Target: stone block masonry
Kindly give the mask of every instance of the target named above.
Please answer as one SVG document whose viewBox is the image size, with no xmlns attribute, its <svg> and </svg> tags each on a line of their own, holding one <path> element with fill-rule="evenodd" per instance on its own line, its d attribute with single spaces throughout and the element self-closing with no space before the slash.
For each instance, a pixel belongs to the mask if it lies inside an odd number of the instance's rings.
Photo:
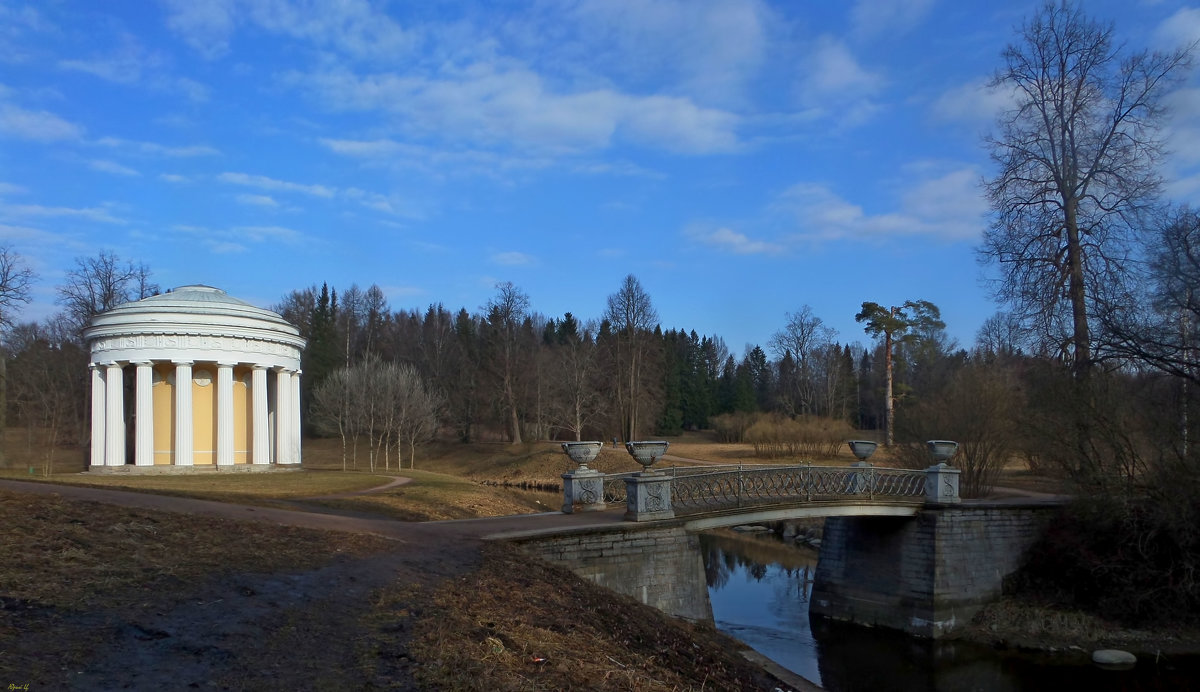
<svg viewBox="0 0 1200 692">
<path fill-rule="evenodd" d="M 679 526 L 598 530 L 513 540 L 526 553 L 570 569 L 578 575 L 610 590 L 626 595 L 669 614 L 691 620 L 711 620 L 711 611 L 698 537 Z"/>
<path fill-rule="evenodd" d="M 1036 542 L 1057 510 L 1057 505 L 976 502 L 925 509 L 912 518 L 882 517 L 830 517 L 826 521 L 810 606 L 811 613 L 836 619 L 896 629 L 925 637 L 939 637 L 966 623 L 984 605 L 1000 596 L 1004 578 L 1020 568 L 1027 550 Z"/>
</svg>

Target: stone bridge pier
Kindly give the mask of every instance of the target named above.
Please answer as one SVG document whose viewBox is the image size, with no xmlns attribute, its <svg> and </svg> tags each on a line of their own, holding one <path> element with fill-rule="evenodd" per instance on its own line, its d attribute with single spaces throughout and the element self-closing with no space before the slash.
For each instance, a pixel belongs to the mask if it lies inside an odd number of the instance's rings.
<svg viewBox="0 0 1200 692">
<path fill-rule="evenodd" d="M 1057 503 L 977 502 L 923 509 L 913 517 L 827 517 L 810 604 L 810 613 L 844 621 L 899 630 L 924 637 L 937 638 L 968 622 L 983 606 L 1001 596 L 1004 578 L 1016 571 L 1059 507 Z"/>
</svg>

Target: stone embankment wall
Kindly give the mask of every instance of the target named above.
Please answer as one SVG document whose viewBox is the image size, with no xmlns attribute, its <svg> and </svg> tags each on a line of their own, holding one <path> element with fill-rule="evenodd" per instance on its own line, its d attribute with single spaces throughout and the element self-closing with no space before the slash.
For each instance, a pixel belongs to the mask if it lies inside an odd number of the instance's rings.
<svg viewBox="0 0 1200 692">
<path fill-rule="evenodd" d="M 912 518 L 864 517 L 831 517 L 826 520 L 809 612 L 841 620 L 898 629 L 921 636 L 938 637 L 969 621 L 982 606 L 1002 595 L 1003 579 L 1021 566 L 1025 553 L 1041 535 L 1058 508 L 1044 505 L 1017 506 L 980 503 L 923 510 Z"/>
<path fill-rule="evenodd" d="M 691 620 L 711 620 L 712 616 L 698 537 L 679 527 L 633 528 L 617 530 L 603 530 L 516 540 L 512 541 L 529 554 L 570 569 L 578 575 L 608 589 L 627 595 L 669 614 Z"/>
</svg>

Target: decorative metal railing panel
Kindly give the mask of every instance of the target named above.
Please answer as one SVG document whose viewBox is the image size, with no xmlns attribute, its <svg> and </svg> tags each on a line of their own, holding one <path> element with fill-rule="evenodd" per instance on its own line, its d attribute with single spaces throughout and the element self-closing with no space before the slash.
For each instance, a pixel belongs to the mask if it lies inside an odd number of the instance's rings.
<svg viewBox="0 0 1200 692">
<path fill-rule="evenodd" d="M 677 513 L 721 510 L 755 505 L 794 501 L 810 501 L 848 499 L 909 499 L 919 501 L 924 500 L 926 472 L 894 469 L 805 466 L 746 468 L 688 475 L 675 478 L 672 484 L 672 503 Z"/>
<path fill-rule="evenodd" d="M 677 513 L 693 513 L 784 502 L 848 499 L 893 499 L 923 501 L 925 497 L 926 474 L 925 470 L 909 470 L 868 467 L 827 467 L 806 465 L 788 466 L 766 465 L 727 465 L 723 466 L 677 467 L 662 468 L 659 472 L 672 476 L 671 492 L 673 509 Z M 627 502 L 626 480 L 635 472 L 616 474 L 606 474 L 603 481 L 604 501 L 612 506 Z"/>
</svg>

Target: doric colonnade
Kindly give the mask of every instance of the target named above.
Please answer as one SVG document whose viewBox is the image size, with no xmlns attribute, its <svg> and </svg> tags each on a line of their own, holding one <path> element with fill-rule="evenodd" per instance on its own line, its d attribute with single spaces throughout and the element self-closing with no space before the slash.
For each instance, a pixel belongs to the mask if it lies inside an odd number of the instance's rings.
<svg viewBox="0 0 1200 692">
<path fill-rule="evenodd" d="M 121 466 L 131 462 L 136 466 L 232 466 L 236 464 L 298 464 L 300 460 L 300 354 L 305 342 L 296 329 L 276 313 L 252 306 L 209 286 L 184 286 L 160 295 L 125 304 L 95 317 L 83 334 L 91 352 L 91 466 L 95 468 Z"/>
</svg>

